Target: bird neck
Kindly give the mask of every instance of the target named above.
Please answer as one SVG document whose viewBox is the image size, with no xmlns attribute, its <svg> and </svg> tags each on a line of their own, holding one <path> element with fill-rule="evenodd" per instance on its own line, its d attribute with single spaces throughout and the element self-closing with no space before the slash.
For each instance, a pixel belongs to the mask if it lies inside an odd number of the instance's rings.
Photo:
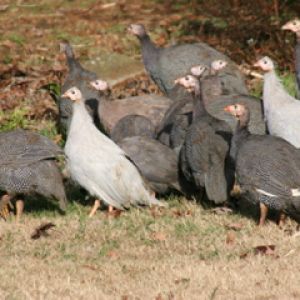
<svg viewBox="0 0 300 300">
<path fill-rule="evenodd" d="M 297 75 L 298 76 L 300 76 L 300 32 L 298 33 L 297 34 L 297 42 L 295 48 L 295 67 Z"/>
<path fill-rule="evenodd" d="M 202 95 L 200 88 L 200 81 L 199 84 L 196 84 L 194 93 L 194 97 L 193 104 L 194 102 L 193 117 L 193 122 L 196 122 L 200 118 L 208 114 L 208 113 L 204 105 Z"/>
<path fill-rule="evenodd" d="M 248 131 L 249 117 L 249 112 L 248 115 L 245 116 L 238 120 L 235 131 L 234 133 L 231 141 L 230 156 L 235 162 L 236 160 L 237 154 L 239 149 L 242 144 L 247 138 L 250 134 L 249 129 Z"/>
<path fill-rule="evenodd" d="M 71 46 L 70 45 L 66 45 L 65 48 L 65 54 L 66 56 L 69 69 L 70 73 L 71 72 L 77 69 L 82 69 L 82 67 L 80 63 L 75 59 L 75 56 Z"/>
<path fill-rule="evenodd" d="M 157 47 L 152 41 L 149 35 L 147 34 L 144 35 L 140 37 L 138 37 L 141 43 L 142 51 L 142 55 L 143 61 L 147 71 L 154 65 L 153 62 L 156 62 L 160 48 Z"/>
</svg>

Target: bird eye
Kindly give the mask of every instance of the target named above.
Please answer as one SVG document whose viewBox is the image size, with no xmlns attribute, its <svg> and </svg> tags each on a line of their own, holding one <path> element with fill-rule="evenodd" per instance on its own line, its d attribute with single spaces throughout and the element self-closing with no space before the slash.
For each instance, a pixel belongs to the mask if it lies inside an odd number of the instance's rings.
<svg viewBox="0 0 300 300">
<path fill-rule="evenodd" d="M 186 75 L 185 80 L 189 80 L 189 76 L 187 76 Z"/>
<path fill-rule="evenodd" d="M 262 62 L 265 64 L 267 64 L 267 61 Z"/>
<path fill-rule="evenodd" d="M 294 20 L 293 25 L 297 25 L 296 20 L 295 22 Z"/>
<path fill-rule="evenodd" d="M 72 91 L 73 96 L 75 93 L 75 91 Z"/>
</svg>

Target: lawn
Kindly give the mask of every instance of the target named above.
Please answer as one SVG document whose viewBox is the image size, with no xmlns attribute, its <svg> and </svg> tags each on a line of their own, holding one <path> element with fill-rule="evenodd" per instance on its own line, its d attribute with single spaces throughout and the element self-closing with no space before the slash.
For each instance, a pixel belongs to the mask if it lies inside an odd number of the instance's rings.
<svg viewBox="0 0 300 300">
<path fill-rule="evenodd" d="M 92 218 L 87 218 L 92 201 L 76 190 L 69 193 L 70 202 L 66 215 L 60 215 L 55 202 L 49 202 L 36 197 L 26 201 L 24 217 L 17 224 L 13 215 L 6 221 L 0 219 L 0 299 L 156 299 L 299 299 L 300 243 L 299 225 L 290 218 L 281 230 L 272 219 L 262 228 L 257 227 L 257 210 L 238 204 L 239 209 L 225 211 L 174 195 L 164 198 L 169 204 L 168 209 L 132 209 L 121 214 L 110 215 L 103 209 Z M 77 55 L 84 64 L 99 69 L 99 75 L 118 83 L 112 95 L 119 98 L 158 90 L 141 70 L 139 44 L 125 33 L 125 29 L 128 24 L 142 21 L 151 31 L 151 35 L 158 44 L 163 45 L 174 42 L 194 42 L 202 40 L 225 52 L 239 64 L 249 68 L 258 56 L 268 54 L 277 61 L 279 73 L 290 92 L 295 93 L 293 71 L 293 36 L 280 31 L 280 24 L 300 13 L 298 1 L 279 1 L 279 20 L 271 1 L 259 0 L 257 6 L 234 1 L 157 1 L 152 0 L 145 3 L 138 1 L 113 2 L 89 0 L 79 1 L 46 0 L 14 1 L 2 0 L 0 7 L 1 29 L 0 27 L 0 131 L 21 127 L 38 131 L 63 145 L 63 141 L 56 128 L 57 109 L 53 100 L 42 87 L 52 82 L 58 88 L 66 73 L 65 57 L 58 50 L 59 39 L 68 39 L 73 44 Z M 38 239 L 31 239 L 36 228 L 48 221 L 55 225 Z M 253 94 L 260 96 L 262 81 L 250 77 L 246 79 Z M 117 63 L 124 67 L 129 59 L 131 72 L 118 71 Z"/>
</svg>

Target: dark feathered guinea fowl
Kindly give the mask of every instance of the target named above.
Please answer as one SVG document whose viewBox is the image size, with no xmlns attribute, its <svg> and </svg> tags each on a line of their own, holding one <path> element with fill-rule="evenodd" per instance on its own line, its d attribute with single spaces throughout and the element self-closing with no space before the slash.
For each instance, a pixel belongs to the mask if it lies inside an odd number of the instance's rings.
<svg viewBox="0 0 300 300">
<path fill-rule="evenodd" d="M 137 166 L 144 178 L 146 178 L 150 186 L 156 193 L 163 194 L 170 192 L 171 189 L 181 191 L 181 189 L 178 180 L 178 168 L 177 155 L 169 148 L 157 141 L 147 137 L 137 136 L 132 137 L 128 137 L 119 142 L 118 144 L 135 164 Z"/>
<path fill-rule="evenodd" d="M 152 42 L 143 25 L 137 24 L 133 24 L 128 27 L 128 31 L 139 39 L 141 44 L 143 62 L 146 70 L 152 79 L 157 85 L 163 93 L 170 97 L 177 99 L 181 98 L 183 89 L 174 91 L 172 91 L 174 87 L 174 80 L 189 73 L 192 66 L 199 64 L 206 65 L 210 65 L 212 61 L 218 59 L 225 60 L 229 63 L 225 73 L 221 72 L 220 75 L 222 81 L 225 88 L 229 90 L 234 90 L 240 94 L 248 94 L 243 76 L 239 70 L 237 65 L 233 62 L 225 55 L 204 43 L 188 44 L 177 45 L 165 48 L 159 48 Z"/>
<path fill-rule="evenodd" d="M 206 109 L 210 115 L 218 119 L 226 121 L 230 126 L 232 130 L 236 127 L 236 121 L 223 111 L 225 105 L 237 103 L 239 102 L 248 106 L 251 112 L 251 118 L 249 128 L 251 133 L 262 134 L 266 133 L 266 128 L 263 116 L 263 110 L 262 101 L 252 96 L 236 94 L 227 94 L 227 91 L 223 87 L 221 82 L 218 77 L 214 75 L 218 71 L 218 63 L 225 67 L 223 60 L 219 60 L 212 62 L 208 75 L 206 75 L 204 71 L 204 66 L 198 65 L 191 68 L 191 73 L 198 76 L 201 76 L 201 96 Z M 180 147 L 183 142 L 186 131 L 192 120 L 193 100 L 185 97 L 184 97 L 171 104 L 160 124 L 157 129 L 157 137 L 162 143 L 161 136 L 167 132 L 170 136 L 170 138 L 167 145 L 176 149 L 180 149 Z"/>
<path fill-rule="evenodd" d="M 99 107 L 99 118 L 106 132 L 110 135 L 112 130 L 121 119 L 126 116 L 131 115 L 140 115 L 147 118 L 152 122 L 155 127 L 159 124 L 169 106 L 172 101 L 166 97 L 151 94 L 149 95 L 144 95 L 122 99 L 111 100 L 105 99 L 101 100 L 101 103 Z M 96 90 L 102 93 L 108 88 L 108 84 L 104 81 L 99 79 L 91 82 L 91 86 Z"/>
<path fill-rule="evenodd" d="M 300 152 L 294 147 L 283 139 L 267 135 L 253 135 L 249 132 L 248 128 L 250 113 L 246 106 L 238 104 L 226 106 L 225 110 L 230 113 L 238 119 L 238 123 L 232 139 L 232 144 L 230 154 L 235 161 L 236 169 L 236 179 L 240 186 L 242 194 L 248 199 L 256 204 L 260 203 L 260 219 L 259 224 L 263 226 L 269 208 L 277 210 L 281 213 L 280 219 L 281 221 L 284 213 L 291 213 L 300 212 Z"/>
<path fill-rule="evenodd" d="M 0 190 L 6 191 L 10 198 L 15 196 L 34 193 L 39 194 L 47 198 L 54 198 L 58 200 L 60 209 L 64 212 L 67 202 L 63 184 L 62 177 L 55 161 L 55 158 L 63 153 L 61 149 L 49 139 L 36 133 L 19 129 L 13 131 L 0 133 Z M 22 199 L 17 202 L 17 216 L 20 217 L 24 205 Z"/>
<path fill-rule="evenodd" d="M 182 85 L 189 90 L 194 93 L 194 104 L 192 125 L 188 128 L 183 145 L 180 152 L 181 168 L 187 180 L 192 180 L 198 189 L 205 189 L 208 199 L 218 204 L 224 203 L 227 199 L 233 183 L 233 174 L 226 176 L 225 167 L 229 171 L 230 164 L 229 149 L 229 145 L 231 137 L 231 130 L 229 126 L 225 121 L 219 120 L 213 117 L 206 111 L 201 98 L 200 87 L 200 83 L 198 79 L 190 74 L 175 81 Z M 233 168 L 230 169 L 232 173 Z"/>
<path fill-rule="evenodd" d="M 300 21 L 299 19 L 295 19 L 293 20 L 288 22 L 283 26 L 282 27 L 283 30 L 289 30 L 295 33 L 296 35 L 297 42 L 295 48 L 295 65 L 296 75 L 297 89 L 298 99 L 300 96 Z"/>
<path fill-rule="evenodd" d="M 82 67 L 78 60 L 76 60 L 73 50 L 71 46 L 67 41 L 60 43 L 61 50 L 65 53 L 69 70 L 66 77 L 61 89 L 62 94 L 67 91 L 70 87 L 76 86 L 82 91 L 88 110 L 92 116 L 97 126 L 99 127 L 98 112 L 98 108 L 101 95 L 90 86 L 90 82 L 98 78 L 98 77 L 95 73 L 85 69 Z M 70 125 L 72 113 L 72 104 L 70 100 L 66 98 L 62 97 L 58 97 L 57 101 L 59 110 L 59 127 L 62 134 L 66 135 L 68 129 Z"/>
<path fill-rule="evenodd" d="M 112 130 L 110 135 L 111 139 L 117 143 L 127 137 L 138 136 L 143 136 L 151 138 L 154 138 L 155 132 L 155 128 L 153 124 L 149 119 L 144 116 L 140 115 L 128 115 L 119 120 Z"/>
</svg>

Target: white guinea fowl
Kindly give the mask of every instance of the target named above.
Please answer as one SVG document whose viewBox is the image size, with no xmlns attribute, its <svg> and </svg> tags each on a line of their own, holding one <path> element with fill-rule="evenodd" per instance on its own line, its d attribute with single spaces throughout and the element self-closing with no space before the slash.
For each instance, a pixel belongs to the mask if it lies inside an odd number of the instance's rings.
<svg viewBox="0 0 300 300">
<path fill-rule="evenodd" d="M 289 95 L 283 86 L 280 80 L 276 75 L 273 61 L 269 57 L 265 56 L 254 64 L 254 66 L 259 67 L 265 72 L 264 77 L 263 97 L 264 113 L 268 128 L 271 135 L 277 136 L 283 138 L 297 148 L 300 148 L 300 101 Z"/>
<path fill-rule="evenodd" d="M 67 165 L 73 179 L 76 181 L 92 195 L 100 198 L 109 205 L 121 210 L 127 208 L 131 205 L 163 205 L 148 189 L 142 177 L 134 165 L 128 160 L 124 151 L 111 140 L 96 128 L 91 117 L 86 110 L 81 92 L 78 88 L 74 87 L 65 92 L 63 96 L 73 100 L 73 115 L 65 147 L 65 153 L 67 157 Z"/>
</svg>

